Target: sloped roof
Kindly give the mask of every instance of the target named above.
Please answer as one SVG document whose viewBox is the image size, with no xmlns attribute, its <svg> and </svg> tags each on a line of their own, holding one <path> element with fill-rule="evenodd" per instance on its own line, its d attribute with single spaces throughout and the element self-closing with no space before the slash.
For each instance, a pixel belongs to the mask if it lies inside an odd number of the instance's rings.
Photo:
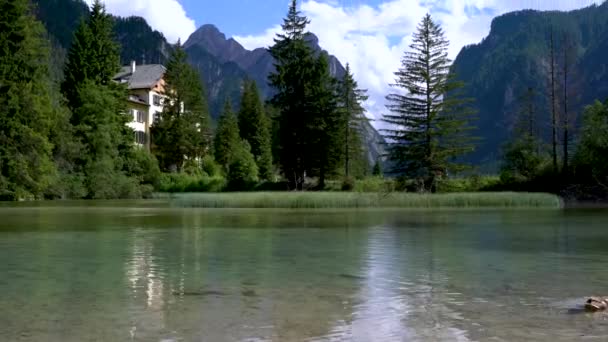
<svg viewBox="0 0 608 342">
<path fill-rule="evenodd" d="M 162 78 L 167 69 L 163 65 L 157 64 L 150 64 L 148 65 L 137 65 L 136 68 L 135 73 L 131 73 L 131 66 L 126 66 L 122 67 L 119 73 L 115 75 L 114 80 L 123 83 L 128 81 L 128 89 L 152 89 Z"/>
</svg>

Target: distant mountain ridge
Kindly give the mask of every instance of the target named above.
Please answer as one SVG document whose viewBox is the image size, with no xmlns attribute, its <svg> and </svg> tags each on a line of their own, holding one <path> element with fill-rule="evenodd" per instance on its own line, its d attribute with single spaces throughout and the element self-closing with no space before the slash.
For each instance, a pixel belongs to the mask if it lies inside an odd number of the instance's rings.
<svg viewBox="0 0 608 342">
<path fill-rule="evenodd" d="M 564 51 L 561 47 L 563 37 L 567 34 L 572 42 L 577 61 L 574 66 L 570 88 L 575 90 L 570 99 L 571 109 L 580 115 L 584 106 L 590 104 L 596 99 L 603 100 L 608 99 L 608 24 L 608 2 L 594 6 L 568 12 L 523 10 L 502 15 L 493 20 L 489 35 L 480 43 L 464 47 L 454 62 L 453 68 L 459 79 L 467 84 L 466 95 L 474 99 L 479 118 L 477 135 L 482 138 L 478 149 L 470 158 L 475 164 L 488 166 L 495 170 L 501 155 L 501 145 L 508 140 L 517 115 L 520 97 L 530 87 L 536 90 L 538 119 L 546 136 L 548 132 L 550 114 L 548 97 L 549 35 L 552 25 L 555 39 L 557 60 L 561 66 Z M 561 84 L 561 72 L 558 77 Z M 560 102 L 559 109 L 563 108 Z"/>
<path fill-rule="evenodd" d="M 199 71 L 206 93 L 212 118 L 217 119 L 223 107 L 224 101 L 229 100 L 238 110 L 244 79 L 252 79 L 256 82 L 264 99 L 270 98 L 274 92 L 268 83 L 268 76 L 274 69 L 274 60 L 266 48 L 258 48 L 251 51 L 246 49 L 233 38 L 228 38 L 214 25 L 207 24 L 202 26 L 187 39 L 183 46 L 188 55 L 190 64 Z M 174 46 L 168 42 L 161 33 L 152 29 L 143 18 L 137 17 L 120 18 L 115 16 L 115 36 L 121 47 L 121 61 L 124 66 L 135 60 L 139 64 L 165 64 Z M 73 33 L 81 20 L 88 15 L 88 6 L 81 0 L 32 0 L 35 6 L 35 14 L 43 22 L 53 43 L 53 70 L 60 76 Z M 383 137 L 367 122 L 364 130 L 369 162 L 374 163 L 383 153 Z M 346 70 L 335 56 L 329 55 L 329 65 L 331 74 L 337 78 L 342 78 Z M 313 34 L 309 34 L 306 38 L 311 47 L 318 53 L 324 50 L 319 46 L 318 38 Z"/>
</svg>

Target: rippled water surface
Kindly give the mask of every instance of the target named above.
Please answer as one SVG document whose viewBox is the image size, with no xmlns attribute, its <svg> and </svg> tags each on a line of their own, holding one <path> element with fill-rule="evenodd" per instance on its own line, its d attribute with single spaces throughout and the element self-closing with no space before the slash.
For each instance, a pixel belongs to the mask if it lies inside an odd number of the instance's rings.
<svg viewBox="0 0 608 342">
<path fill-rule="evenodd" d="M 413 341 L 539 341 L 608 340 L 608 315 L 580 313 L 580 305 L 586 295 L 608 295 L 608 211 L 366 211 L 328 211 L 208 210 L 161 208 L 153 205 L 127 202 L 45 207 L 0 207 L 0 341 Z"/>
</svg>

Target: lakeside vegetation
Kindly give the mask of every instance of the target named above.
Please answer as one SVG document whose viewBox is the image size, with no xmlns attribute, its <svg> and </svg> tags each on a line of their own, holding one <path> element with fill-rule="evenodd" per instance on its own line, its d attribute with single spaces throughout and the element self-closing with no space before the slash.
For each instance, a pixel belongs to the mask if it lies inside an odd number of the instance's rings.
<svg viewBox="0 0 608 342">
<path fill-rule="evenodd" d="M 179 207 L 202 208 L 269 208 L 292 209 L 311 209 L 366 208 L 399 208 L 408 209 L 465 208 L 561 208 L 562 204 L 560 198 L 554 195 L 538 193 L 472 193 L 438 194 L 386 193 L 354 193 L 332 192 L 257 192 L 253 193 L 219 193 L 215 194 L 205 193 L 173 195 L 169 197 L 172 205 Z"/>
<path fill-rule="evenodd" d="M 478 139 L 470 135 L 476 123 L 470 100 L 459 95 L 464 85 L 458 82 L 447 54 L 449 43 L 441 26 L 428 14 L 422 19 L 405 54 L 383 116 L 386 156 L 370 164 L 362 140 L 362 123 L 368 120 L 365 114 L 366 90 L 360 89 L 348 64 L 344 76 L 331 75 L 327 53 L 314 50 L 307 41 L 309 20 L 298 9 L 296 0 L 292 0 L 281 30 L 269 51 L 277 63 L 268 80 L 276 95 L 264 102 L 253 80 L 243 83 L 240 108 L 231 109 L 228 100 L 216 126 L 211 119 L 200 78 L 179 42 L 173 49 L 164 77 L 167 101 L 158 121 L 151 128 L 151 152 L 134 146 L 132 129 L 128 127 L 126 86 L 112 81 L 120 66 L 121 49 L 113 36 L 113 21 L 100 1 L 94 1 L 87 19 L 82 21 L 75 33 L 61 81 L 53 78 L 49 69 L 49 42 L 42 26 L 34 17 L 28 0 L 7 1 L 0 23 L 9 29 L 0 41 L 0 167 L 0 200 L 143 198 L 158 192 L 284 191 L 289 190 L 344 191 L 345 204 L 358 193 L 458 193 L 501 191 L 548 192 L 575 199 L 603 199 L 608 191 L 608 146 L 607 133 L 608 103 L 597 102 L 585 109 L 579 131 L 576 114 L 568 104 L 574 90 L 567 81 L 573 77 L 572 57 L 566 53 L 567 44 L 557 45 L 557 38 L 550 36 L 550 106 L 544 110 L 534 107 L 539 92 L 530 88 L 520 100 L 519 116 L 511 141 L 504 145 L 500 176 L 475 176 L 474 165 L 467 165 L 465 156 L 475 150 Z M 479 198 L 489 199 L 497 194 L 481 193 Z"/>
</svg>

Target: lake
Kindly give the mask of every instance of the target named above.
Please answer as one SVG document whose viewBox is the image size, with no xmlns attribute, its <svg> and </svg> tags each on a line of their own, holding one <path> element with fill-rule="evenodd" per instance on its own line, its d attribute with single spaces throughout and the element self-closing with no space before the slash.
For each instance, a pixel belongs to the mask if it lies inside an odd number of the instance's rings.
<svg viewBox="0 0 608 342">
<path fill-rule="evenodd" d="M 579 311 L 586 295 L 608 295 L 608 210 L 477 211 L 471 210 L 416 211 L 398 210 L 339 211 L 213 210 L 171 208 L 159 202 L 69 202 L 34 205 L 3 205 L 0 209 L 0 341 L 401 341 L 563 341 L 608 339 L 608 314 L 589 314 Z"/>
</svg>

